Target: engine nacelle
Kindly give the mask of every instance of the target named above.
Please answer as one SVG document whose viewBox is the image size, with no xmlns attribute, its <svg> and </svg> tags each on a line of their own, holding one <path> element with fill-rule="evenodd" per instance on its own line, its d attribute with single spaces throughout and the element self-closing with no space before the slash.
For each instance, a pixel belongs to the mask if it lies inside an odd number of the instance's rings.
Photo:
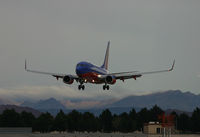
<svg viewBox="0 0 200 137">
<path fill-rule="evenodd" d="M 66 84 L 72 84 L 74 81 L 73 77 L 71 75 L 67 75 L 63 77 L 63 82 Z"/>
<path fill-rule="evenodd" d="M 113 76 L 106 76 L 105 81 L 106 83 L 111 84 L 115 84 L 116 82 L 116 78 Z"/>
</svg>

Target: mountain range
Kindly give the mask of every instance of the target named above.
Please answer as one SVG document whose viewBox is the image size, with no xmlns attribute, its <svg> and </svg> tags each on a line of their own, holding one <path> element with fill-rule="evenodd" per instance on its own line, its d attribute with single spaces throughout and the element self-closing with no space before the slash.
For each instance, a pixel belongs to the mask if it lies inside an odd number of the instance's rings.
<svg viewBox="0 0 200 137">
<path fill-rule="evenodd" d="M 44 100 L 40 100 L 37 102 L 33 102 L 25 101 L 19 106 L 25 106 L 33 108 L 39 110 L 44 109 L 48 110 L 53 109 L 66 109 L 66 107 L 62 104 L 61 103 L 61 102 L 53 98 L 49 98 L 49 99 Z"/>
<path fill-rule="evenodd" d="M 150 108 L 155 105 L 157 105 L 163 109 L 164 110 L 170 110 L 168 109 L 187 112 L 192 112 L 196 107 L 200 107 L 200 95 L 196 95 L 190 92 L 183 92 L 179 90 L 169 90 L 171 91 L 159 92 L 146 95 L 135 96 L 129 96 L 118 100 L 114 99 L 113 100 L 109 102 L 108 100 L 104 101 L 100 101 L 103 103 L 97 103 L 93 101 L 85 101 L 88 103 L 85 103 L 91 107 L 83 108 L 79 107 L 79 108 L 68 107 L 68 106 L 65 102 L 67 101 L 59 101 L 53 98 L 50 98 L 45 100 L 41 100 L 37 102 L 30 102 L 26 101 L 21 104 L 21 106 L 27 106 L 38 110 L 42 112 L 46 112 L 47 111 L 55 115 L 60 109 L 65 110 L 63 111 L 68 112 L 72 110 L 72 109 L 76 109 L 82 112 L 88 111 L 93 113 L 97 115 L 101 113 L 103 109 L 109 108 L 112 112 L 118 114 L 124 112 L 128 112 L 133 108 L 135 108 L 137 112 L 138 111 L 142 108 L 147 107 L 145 108 Z M 84 103 L 81 99 L 80 101 L 76 101 L 76 106 L 80 106 Z M 95 105 L 90 105 L 90 103 L 94 104 Z"/>
<path fill-rule="evenodd" d="M 169 90 L 171 91 L 159 92 L 155 93 L 146 95 L 136 96 L 129 96 L 122 99 L 112 104 L 110 107 L 130 107 L 143 108 L 145 107 L 150 108 L 155 105 L 157 105 L 163 109 L 165 110 L 168 109 L 177 109 L 185 111 L 193 111 L 196 107 L 200 107 L 200 95 L 196 95 L 190 92 L 182 92 L 179 90 Z"/>
</svg>

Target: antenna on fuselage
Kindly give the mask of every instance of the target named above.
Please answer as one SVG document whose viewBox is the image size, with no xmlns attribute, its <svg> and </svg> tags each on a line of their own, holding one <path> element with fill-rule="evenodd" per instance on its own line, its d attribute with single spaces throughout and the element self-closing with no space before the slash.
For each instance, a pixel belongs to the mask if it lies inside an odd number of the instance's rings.
<svg viewBox="0 0 200 137">
<path fill-rule="evenodd" d="M 108 43 L 105 56 L 103 64 L 103 65 L 100 67 L 105 69 L 108 70 L 108 66 L 109 54 L 110 41 L 108 41 Z"/>
</svg>

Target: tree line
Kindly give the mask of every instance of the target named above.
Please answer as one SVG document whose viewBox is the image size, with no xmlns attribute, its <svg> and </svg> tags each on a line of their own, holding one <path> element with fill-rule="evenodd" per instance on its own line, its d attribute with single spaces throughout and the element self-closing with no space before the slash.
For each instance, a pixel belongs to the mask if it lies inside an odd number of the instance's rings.
<svg viewBox="0 0 200 137">
<path fill-rule="evenodd" d="M 93 132 L 99 131 L 102 132 L 132 132 L 137 130 L 141 131 L 144 123 L 148 123 L 150 121 L 159 121 L 158 116 L 164 113 L 164 111 L 156 105 L 150 109 L 144 108 L 137 113 L 134 108 L 128 113 L 125 112 L 118 115 L 112 113 L 107 109 L 103 110 L 101 114 L 97 116 L 89 112 L 81 113 L 75 110 L 74 110 L 67 114 L 66 114 L 61 110 L 54 118 L 49 112 L 43 113 L 38 117 L 35 117 L 32 113 L 26 112 L 17 113 L 14 109 L 8 110 L 4 110 L 2 114 L 0 114 L 0 127 L 32 127 L 33 131 L 46 132 L 57 131 L 61 132 L 63 131 L 72 132 L 77 131 L 84 132 L 82 131 Z M 183 132 L 200 132 L 200 109 L 196 108 L 193 112 L 191 117 L 186 114 L 182 114 L 178 115 L 174 112 L 171 113 L 175 116 L 175 125 L 177 129 Z"/>
</svg>

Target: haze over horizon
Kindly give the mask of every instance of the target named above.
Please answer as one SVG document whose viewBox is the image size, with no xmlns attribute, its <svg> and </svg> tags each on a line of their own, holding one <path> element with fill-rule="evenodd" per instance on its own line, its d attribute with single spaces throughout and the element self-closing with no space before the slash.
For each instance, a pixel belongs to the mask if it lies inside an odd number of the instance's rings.
<svg viewBox="0 0 200 137">
<path fill-rule="evenodd" d="M 0 96 L 5 99 L 9 99 L 29 97 L 37 99 L 41 99 L 50 97 L 63 98 L 75 98 L 78 96 L 85 98 L 121 98 L 129 95 L 153 93 L 159 91 L 175 90 L 190 91 L 195 94 L 200 94 L 200 64 L 199 60 L 200 42 L 200 15 L 199 0 L 170 0 L 166 1 L 162 0 L 133 0 L 135 1 L 105 0 L 99 1 L 87 0 L 83 1 L 79 0 L 71 0 L 67 1 L 61 0 L 56 1 L 52 0 L 20 0 L 16 1 L 12 0 L 9 1 L 0 1 L 0 17 L 1 21 L 0 26 L 0 62 L 1 66 L 0 73 Z M 29 68 L 52 72 L 71 74 L 75 74 L 75 67 L 78 62 L 85 60 L 98 65 L 102 65 L 107 43 L 110 40 L 111 41 L 109 65 L 109 72 L 142 71 L 160 70 L 170 68 L 174 58 L 176 61 L 174 72 L 166 73 L 147 75 L 137 79 L 138 80 L 117 81 L 115 85 L 111 86 L 111 91 L 102 91 L 102 85 L 85 84 L 86 88 L 85 91 L 78 91 L 76 82 L 72 85 L 66 85 L 61 81 L 49 76 L 28 73 L 24 71 L 24 60 L 27 59 Z"/>
</svg>

